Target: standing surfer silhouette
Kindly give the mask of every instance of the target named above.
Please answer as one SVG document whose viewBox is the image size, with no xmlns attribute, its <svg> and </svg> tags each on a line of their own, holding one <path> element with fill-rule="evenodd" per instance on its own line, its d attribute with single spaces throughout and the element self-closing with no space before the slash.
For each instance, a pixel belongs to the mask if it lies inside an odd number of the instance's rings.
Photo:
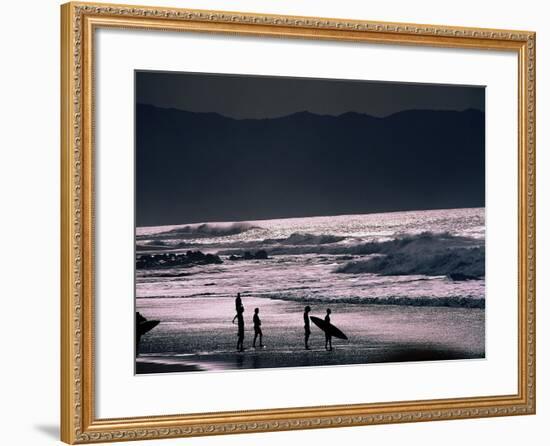
<svg viewBox="0 0 550 446">
<path fill-rule="evenodd" d="M 238 314 L 238 312 L 242 305 L 242 301 L 240 293 L 241 292 L 237 293 L 237 296 L 235 300 L 235 308 Z"/>
<path fill-rule="evenodd" d="M 256 346 L 256 340 L 259 335 L 260 341 L 260 348 L 264 347 L 263 346 L 263 334 L 261 328 L 261 321 L 259 317 L 259 308 L 255 308 L 254 313 L 253 319 L 254 331 L 253 347 L 255 348 Z"/>
<path fill-rule="evenodd" d="M 237 351 L 243 352 L 244 350 L 244 315 L 243 317 L 244 310 L 244 306 L 241 305 L 236 314 L 232 322 L 235 323 L 235 319 L 237 319 L 238 326 L 238 330 Z"/>
<path fill-rule="evenodd" d="M 310 349 L 308 343 L 311 332 L 310 325 L 309 313 L 311 310 L 310 306 L 306 306 L 304 309 L 303 320 L 304 318 L 304 325 L 305 345 L 305 349 L 308 350 Z"/>
<path fill-rule="evenodd" d="M 328 350 L 332 351 L 332 336 L 330 335 L 328 330 L 326 330 L 325 333 L 325 349 Z M 324 319 L 324 320 L 326 324 L 330 324 L 331 323 L 330 318 L 331 310 L 329 307 L 326 311 L 326 315 Z"/>
</svg>

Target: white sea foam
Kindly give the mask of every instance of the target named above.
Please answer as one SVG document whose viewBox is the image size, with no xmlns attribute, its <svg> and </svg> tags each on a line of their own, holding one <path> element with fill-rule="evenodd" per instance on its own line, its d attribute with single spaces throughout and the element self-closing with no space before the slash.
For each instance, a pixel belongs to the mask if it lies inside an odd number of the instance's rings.
<svg viewBox="0 0 550 446">
<path fill-rule="evenodd" d="M 478 208 L 327 217 L 317 217 L 226 223 L 213 223 L 137 229 L 138 239 L 137 254 L 194 250 L 220 255 L 224 263 L 220 265 L 208 265 L 145 271 L 137 270 L 137 297 L 182 297 L 207 296 L 212 299 L 234 295 L 238 292 L 255 296 L 300 301 L 323 301 L 336 300 L 349 303 L 372 304 L 455 306 L 483 308 L 485 292 L 484 269 L 484 208 Z M 270 259 L 229 261 L 229 255 L 260 250 L 267 250 Z"/>
<path fill-rule="evenodd" d="M 430 276 L 449 275 L 454 278 L 471 279 L 483 278 L 485 273 L 485 248 L 479 241 L 446 233 L 442 234 L 423 233 L 415 236 L 402 236 L 390 241 L 365 245 L 363 249 L 365 254 L 374 253 L 380 253 L 381 255 L 362 260 L 354 260 L 338 267 L 335 271 L 341 273 L 359 274 L 364 273 L 371 273 L 385 275 L 426 275 Z"/>
<path fill-rule="evenodd" d="M 152 234 L 144 234 L 139 231 L 137 236 L 138 240 L 143 239 L 153 239 L 149 241 L 170 240 L 175 240 L 188 238 L 192 239 L 199 238 L 207 238 L 228 236 L 240 234 L 258 227 L 246 222 L 236 222 L 234 223 L 210 223 L 194 224 L 172 227 L 169 229 Z"/>
</svg>

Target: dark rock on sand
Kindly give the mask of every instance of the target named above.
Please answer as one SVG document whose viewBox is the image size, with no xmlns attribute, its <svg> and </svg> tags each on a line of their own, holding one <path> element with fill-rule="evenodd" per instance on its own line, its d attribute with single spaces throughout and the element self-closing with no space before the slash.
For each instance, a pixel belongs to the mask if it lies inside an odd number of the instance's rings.
<svg viewBox="0 0 550 446">
<path fill-rule="evenodd" d="M 248 251 L 244 252 L 243 256 L 231 255 L 228 259 L 232 261 L 247 260 L 264 260 L 269 259 L 267 251 L 263 250 L 260 250 L 253 254 Z"/>
<path fill-rule="evenodd" d="M 136 261 L 136 268 L 139 269 L 164 267 L 185 266 L 217 264 L 224 263 L 219 256 L 211 254 L 205 254 L 200 251 L 187 251 L 187 253 L 183 254 L 168 253 L 151 255 L 145 254 L 138 257 Z"/>
<path fill-rule="evenodd" d="M 255 257 L 257 259 L 268 259 L 268 254 L 265 250 L 261 250 L 256 252 Z"/>
</svg>

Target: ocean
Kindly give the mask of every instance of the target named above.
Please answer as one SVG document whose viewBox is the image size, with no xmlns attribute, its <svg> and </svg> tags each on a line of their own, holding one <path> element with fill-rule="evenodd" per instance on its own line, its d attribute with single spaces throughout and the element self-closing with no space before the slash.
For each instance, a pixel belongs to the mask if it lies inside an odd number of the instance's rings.
<svg viewBox="0 0 550 446">
<path fill-rule="evenodd" d="M 207 296 L 211 298 L 233 296 L 238 292 L 259 297 L 301 301 L 330 302 L 334 300 L 365 304 L 380 303 L 427 305 L 483 306 L 485 297 L 484 258 L 485 219 L 484 208 L 398 212 L 374 214 L 280 219 L 257 221 L 184 225 L 136 228 L 136 256 L 164 253 L 184 253 L 190 250 L 221 255 L 222 264 L 187 266 L 182 274 L 182 267 L 143 268 L 136 271 L 136 298 L 143 298 Z M 264 249 L 270 257 L 266 260 L 227 260 L 232 255 L 242 257 L 246 251 L 253 254 Z M 463 274 L 476 280 L 451 280 L 451 273 Z M 395 262 L 395 265 L 377 265 L 373 263 L 375 257 Z"/>
<path fill-rule="evenodd" d="M 352 364 L 376 362 L 482 358 L 485 354 L 485 208 L 469 208 L 322 217 L 293 218 L 237 222 L 217 222 L 136 228 L 136 310 L 149 319 L 161 320 L 160 325 L 142 337 L 136 371 L 141 373 Z M 312 330 L 312 351 L 304 351 L 303 309 L 306 304 L 312 307 L 311 315 L 323 318 L 328 307 L 332 309 L 331 321 L 348 335 L 349 341 L 337 341 L 334 352 L 325 352 L 322 330 Z M 240 292 L 245 310 L 246 352 L 235 352 L 237 326 L 231 323 L 235 312 L 234 298 Z M 254 308 L 259 308 L 267 349 L 252 349 L 252 318 Z"/>
</svg>

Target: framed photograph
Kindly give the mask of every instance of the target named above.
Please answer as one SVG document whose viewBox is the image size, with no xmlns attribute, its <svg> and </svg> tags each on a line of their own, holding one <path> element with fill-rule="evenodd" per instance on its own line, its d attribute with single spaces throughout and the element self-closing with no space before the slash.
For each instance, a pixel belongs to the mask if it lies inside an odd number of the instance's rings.
<svg viewBox="0 0 550 446">
<path fill-rule="evenodd" d="M 530 414 L 535 414 L 535 36 L 533 32 L 83 3 L 62 5 L 62 192 L 62 440 L 70 444 Z"/>
</svg>

